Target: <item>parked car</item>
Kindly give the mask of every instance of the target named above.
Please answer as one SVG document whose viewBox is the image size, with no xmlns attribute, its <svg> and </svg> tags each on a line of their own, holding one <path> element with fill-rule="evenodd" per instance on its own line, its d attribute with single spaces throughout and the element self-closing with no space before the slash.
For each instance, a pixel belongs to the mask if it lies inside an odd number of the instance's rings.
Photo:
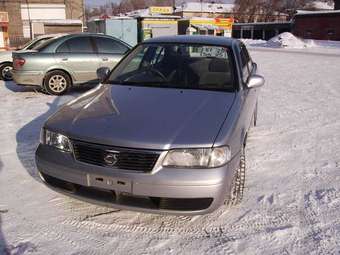
<svg viewBox="0 0 340 255">
<path fill-rule="evenodd" d="M 96 72 L 97 69 L 103 66 L 113 68 L 124 55 L 131 47 L 125 43 L 113 37 L 99 34 L 74 34 L 61 37 L 49 43 L 44 44 L 34 50 L 22 52 L 13 52 L 13 68 L 12 73 L 14 81 L 20 85 L 28 85 L 39 86 L 45 89 L 49 94 L 56 95 L 61 95 L 67 92 L 72 86 L 92 82 L 98 82 Z"/>
<path fill-rule="evenodd" d="M 257 123 L 257 100 L 260 88 L 264 83 L 264 77 L 257 75 L 257 66 L 251 59 L 245 46 L 238 40 L 221 37 L 199 36 L 171 36 L 147 40 L 136 47 L 110 72 L 108 68 L 101 68 L 98 72 L 102 82 L 99 86 L 65 105 L 45 123 L 41 133 L 41 142 L 36 152 L 36 163 L 42 179 L 50 187 L 60 192 L 88 201 L 118 208 L 149 212 L 193 215 L 212 212 L 225 203 L 232 205 L 241 202 L 245 180 L 245 147 L 249 128 Z"/>
<path fill-rule="evenodd" d="M 12 69 L 12 55 L 13 51 L 2 51 L 4 52 L 0 52 L 0 78 L 7 81 L 12 79 L 11 71 Z M 64 34 L 48 34 L 50 35 L 45 35 L 39 36 L 25 44 L 25 45 L 17 49 L 17 51 L 21 51 L 30 50 L 34 49 L 42 44 L 48 40 L 55 37 L 61 36 Z"/>
</svg>

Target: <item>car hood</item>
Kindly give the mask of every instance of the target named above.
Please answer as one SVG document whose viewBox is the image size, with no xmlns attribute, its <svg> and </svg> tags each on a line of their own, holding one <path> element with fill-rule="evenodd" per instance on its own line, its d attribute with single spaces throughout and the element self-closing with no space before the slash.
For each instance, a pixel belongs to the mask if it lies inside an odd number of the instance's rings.
<svg viewBox="0 0 340 255">
<path fill-rule="evenodd" d="M 135 87 L 116 85 L 100 85 L 94 89 L 65 105 L 46 122 L 46 128 L 62 133 L 73 139 L 121 147 L 163 150 L 174 148 L 203 147 L 211 147 L 231 107 L 235 97 L 235 93 L 195 90 L 188 90 L 142 87 Z"/>
</svg>

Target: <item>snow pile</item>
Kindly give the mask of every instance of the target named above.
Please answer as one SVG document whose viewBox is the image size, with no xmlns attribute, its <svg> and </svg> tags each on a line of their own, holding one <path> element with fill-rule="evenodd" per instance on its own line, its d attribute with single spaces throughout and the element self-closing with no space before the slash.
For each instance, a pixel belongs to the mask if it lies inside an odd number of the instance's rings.
<svg viewBox="0 0 340 255">
<path fill-rule="evenodd" d="M 292 34 L 288 32 L 284 32 L 284 33 L 278 35 L 269 40 L 266 44 L 267 47 L 280 48 L 305 48 L 309 46 L 308 44 L 307 44 L 302 40 L 296 37 Z"/>
</svg>

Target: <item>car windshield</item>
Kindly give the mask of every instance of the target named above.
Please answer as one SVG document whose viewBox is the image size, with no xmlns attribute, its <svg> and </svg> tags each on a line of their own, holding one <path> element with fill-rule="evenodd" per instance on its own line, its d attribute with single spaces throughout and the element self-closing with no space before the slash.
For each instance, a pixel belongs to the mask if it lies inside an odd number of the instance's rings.
<svg viewBox="0 0 340 255">
<path fill-rule="evenodd" d="M 231 50 L 226 47 L 195 44 L 153 44 L 147 43 L 138 46 L 115 68 L 108 79 L 108 83 L 115 84 L 156 87 L 161 87 L 187 89 L 217 90 L 228 91 L 235 91 L 233 66 Z"/>
</svg>

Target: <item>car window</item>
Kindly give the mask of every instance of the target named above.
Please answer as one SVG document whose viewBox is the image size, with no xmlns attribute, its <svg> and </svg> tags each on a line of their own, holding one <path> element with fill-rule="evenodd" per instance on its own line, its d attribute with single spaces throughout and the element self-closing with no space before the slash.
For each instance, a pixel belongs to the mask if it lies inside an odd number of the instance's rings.
<svg viewBox="0 0 340 255">
<path fill-rule="evenodd" d="M 120 63 L 112 72 L 109 81 L 110 83 L 115 84 L 164 87 L 169 88 L 212 90 L 235 91 L 234 74 L 234 70 L 232 58 L 232 52 L 229 48 L 221 46 L 202 45 L 194 44 L 157 44 L 149 43 L 137 47 L 125 58 Z"/>
<path fill-rule="evenodd" d="M 35 49 L 42 45 L 47 41 L 53 37 L 49 37 L 40 39 L 37 40 L 27 47 L 28 51 L 29 50 Z"/>
<path fill-rule="evenodd" d="M 63 43 L 57 50 L 58 53 L 94 53 L 94 52 L 91 40 L 89 37 L 75 37 L 77 38 L 72 38 Z"/>
<path fill-rule="evenodd" d="M 128 50 L 128 48 L 126 46 L 119 42 L 115 40 L 108 38 L 100 37 L 98 37 L 94 39 L 97 47 L 98 53 L 118 54 L 123 54 L 127 52 Z"/>
<path fill-rule="evenodd" d="M 247 50 L 245 46 L 243 45 L 241 45 L 241 53 L 240 51 L 241 57 L 242 72 L 243 78 L 243 82 L 247 82 L 248 79 L 252 71 L 252 69 L 253 65 L 251 59 Z"/>
</svg>

